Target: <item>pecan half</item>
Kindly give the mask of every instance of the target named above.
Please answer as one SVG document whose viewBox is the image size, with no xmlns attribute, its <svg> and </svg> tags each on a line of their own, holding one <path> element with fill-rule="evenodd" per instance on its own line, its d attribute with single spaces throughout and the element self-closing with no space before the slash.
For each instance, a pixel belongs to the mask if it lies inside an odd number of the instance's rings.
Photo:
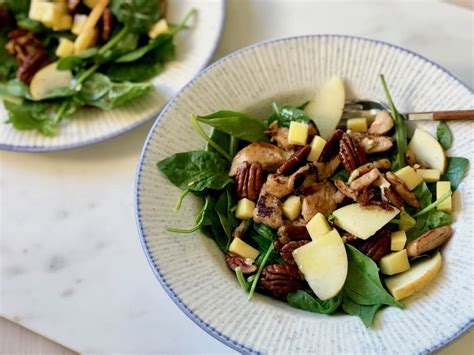
<svg viewBox="0 0 474 355">
<path fill-rule="evenodd" d="M 394 126 L 392 118 L 390 114 L 386 111 L 381 111 L 377 113 L 377 114 L 374 121 L 370 126 L 368 132 L 372 134 L 383 135 L 389 132 L 393 127 Z"/>
<path fill-rule="evenodd" d="M 311 151 L 311 147 L 310 145 L 306 145 L 296 152 L 284 163 L 277 169 L 277 174 L 287 175 L 293 172 L 298 169 L 298 167 L 302 165 L 306 160 L 308 156 Z"/>
<path fill-rule="evenodd" d="M 277 229 L 283 225 L 283 217 L 282 202 L 277 198 L 273 196 L 269 195 L 261 195 L 253 212 L 253 218 L 254 222 L 258 223 L 262 223 L 271 227 L 272 228 Z"/>
<path fill-rule="evenodd" d="M 357 168 L 356 170 L 359 176 L 363 175 L 367 173 L 373 169 L 376 168 L 380 170 L 388 170 L 391 168 L 391 164 L 390 160 L 383 158 L 385 159 L 381 159 L 371 162 L 367 163 Z"/>
<path fill-rule="evenodd" d="M 311 238 L 306 227 L 297 225 L 285 224 L 279 228 L 277 232 L 278 238 L 275 242 L 275 249 L 280 250 L 283 245 L 288 243 L 291 241 L 296 241 L 303 240 L 310 241 Z"/>
<path fill-rule="evenodd" d="M 282 246 L 280 250 L 279 249 L 280 254 L 285 261 L 290 265 L 296 265 L 296 263 L 293 257 L 293 251 L 306 244 L 310 242 L 309 240 L 297 240 L 295 241 L 291 241 Z"/>
<path fill-rule="evenodd" d="M 404 202 L 400 196 L 395 192 L 392 186 L 388 187 L 384 187 L 383 190 L 382 196 L 382 200 L 387 202 L 400 209 L 404 206 Z"/>
<path fill-rule="evenodd" d="M 343 164 L 345 168 L 349 173 L 356 169 L 360 166 L 367 163 L 367 159 L 364 152 L 356 141 L 347 133 L 343 133 L 342 137 L 340 141 L 340 147 L 339 154 L 341 158 Z"/>
<path fill-rule="evenodd" d="M 250 164 L 245 161 L 241 163 L 238 169 L 235 177 L 237 192 L 237 194 L 240 199 L 245 198 L 254 201 L 257 199 L 260 192 L 262 188 L 263 182 L 263 171 L 261 166 L 259 162 L 254 162 Z"/>
<path fill-rule="evenodd" d="M 440 246 L 446 242 L 452 235 L 452 230 L 450 226 L 444 226 L 434 229 L 430 230 L 411 242 L 407 243 L 406 247 L 407 253 L 409 257 L 415 257 L 421 255 L 434 249 Z"/>
<path fill-rule="evenodd" d="M 378 180 L 381 174 L 377 168 L 374 168 L 367 173 L 359 177 L 350 183 L 350 188 L 356 191 L 359 191 L 370 186 Z"/>
<path fill-rule="evenodd" d="M 328 140 L 325 145 L 322 151 L 318 160 L 318 162 L 325 163 L 329 162 L 333 157 L 339 153 L 339 149 L 340 141 L 344 132 L 338 128 Z"/>
<path fill-rule="evenodd" d="M 257 267 L 251 259 L 246 259 L 242 257 L 232 253 L 228 253 L 226 256 L 226 262 L 228 266 L 231 270 L 235 270 L 237 267 L 241 267 L 242 273 L 247 274 L 255 272 L 257 269 Z"/>
<path fill-rule="evenodd" d="M 109 8 L 106 8 L 102 14 L 99 24 L 100 32 L 101 39 L 105 42 L 109 39 L 111 34 L 113 25 L 113 21 L 114 21 L 112 13 Z"/>
<path fill-rule="evenodd" d="M 355 245 L 361 252 L 365 254 L 373 260 L 378 263 L 382 257 L 390 252 L 391 244 L 391 235 L 390 231 L 385 229 L 381 229 L 374 235 L 367 240 L 363 240 L 359 239 Z"/>
<path fill-rule="evenodd" d="M 8 7 L 6 5 L 2 4 L 0 4 L 0 29 L 7 28 L 8 28 L 12 21 L 12 17 Z"/>
<path fill-rule="evenodd" d="M 409 190 L 405 183 L 397 176 L 393 173 L 392 172 L 388 172 L 385 174 L 387 179 L 393 187 L 397 194 L 408 204 L 416 208 L 420 207 L 419 201 L 417 199 L 415 194 L 410 191 Z"/>
<path fill-rule="evenodd" d="M 262 272 L 262 276 L 259 281 L 259 284 L 264 288 L 270 291 L 275 298 L 281 299 L 291 292 L 306 288 L 306 282 L 295 266 L 282 264 L 273 264 L 265 267 Z"/>
</svg>

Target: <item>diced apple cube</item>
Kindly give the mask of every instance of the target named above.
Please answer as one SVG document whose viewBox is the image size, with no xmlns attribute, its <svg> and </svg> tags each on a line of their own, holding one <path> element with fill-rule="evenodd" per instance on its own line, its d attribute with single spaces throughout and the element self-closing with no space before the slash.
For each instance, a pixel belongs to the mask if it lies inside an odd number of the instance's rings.
<svg viewBox="0 0 474 355">
<path fill-rule="evenodd" d="M 436 182 L 440 180 L 440 171 L 435 169 L 416 169 L 417 174 L 421 176 L 425 182 L 430 182 L 428 183 Z"/>
<path fill-rule="evenodd" d="M 314 136 L 314 137 L 311 144 L 311 150 L 309 155 L 308 156 L 307 160 L 310 161 L 315 162 L 318 160 L 321 153 L 326 143 L 326 140 L 319 136 Z"/>
<path fill-rule="evenodd" d="M 81 33 L 87 20 L 88 16 L 83 14 L 76 14 L 74 17 L 73 23 L 71 31 L 73 34 L 78 35 Z"/>
<path fill-rule="evenodd" d="M 61 31 L 70 30 L 72 26 L 72 21 L 73 23 L 72 17 L 66 14 L 63 14 L 60 19 L 60 20 L 54 23 L 52 27 L 53 30 L 56 31 Z"/>
<path fill-rule="evenodd" d="M 318 212 L 306 225 L 308 232 L 313 240 L 315 240 L 319 237 L 328 233 L 332 230 L 328 223 L 326 218 L 323 214 Z"/>
<path fill-rule="evenodd" d="M 153 24 L 149 30 L 148 35 L 151 38 L 155 38 L 159 35 L 161 34 L 170 32 L 170 29 L 167 22 L 165 18 L 162 18 L 154 24 Z"/>
<path fill-rule="evenodd" d="M 394 173 L 407 185 L 407 186 L 410 191 L 412 190 L 421 183 L 423 182 L 423 178 L 419 175 L 417 173 L 414 168 L 410 167 L 411 166 L 407 166 Z"/>
<path fill-rule="evenodd" d="M 352 118 L 347 120 L 347 129 L 353 132 L 366 132 L 368 129 L 367 118 L 363 117 L 361 118 Z"/>
<path fill-rule="evenodd" d="M 33 20 L 41 22 L 44 14 L 46 12 L 46 8 L 50 5 L 47 2 L 35 0 L 32 0 L 30 5 L 28 17 Z"/>
<path fill-rule="evenodd" d="M 292 121 L 290 124 L 289 132 L 288 137 L 288 142 L 289 144 L 300 145 L 305 145 L 307 141 L 308 133 L 308 128 L 309 128 L 308 124 L 302 122 Z"/>
<path fill-rule="evenodd" d="M 407 238 L 406 236 L 406 232 L 402 230 L 394 232 L 391 235 L 391 250 L 394 251 L 400 251 L 404 249 L 406 242 Z"/>
<path fill-rule="evenodd" d="M 59 40 L 59 44 L 55 52 L 56 56 L 60 57 L 64 57 L 72 55 L 74 51 L 74 42 L 73 42 L 67 38 L 61 37 Z"/>
<path fill-rule="evenodd" d="M 283 208 L 282 206 L 284 216 L 290 220 L 294 220 L 300 215 L 301 211 L 301 200 L 299 196 L 292 195 L 287 198 L 283 204 Z"/>
<path fill-rule="evenodd" d="M 254 260 L 258 257 L 259 253 L 260 252 L 239 238 L 234 238 L 231 243 L 229 247 L 229 251 L 242 257 Z"/>
<path fill-rule="evenodd" d="M 252 218 L 253 214 L 253 211 L 255 207 L 255 203 L 247 198 L 242 198 L 244 199 L 239 200 L 236 207 L 235 216 L 240 219 L 246 220 Z"/>
<path fill-rule="evenodd" d="M 406 271 L 410 269 L 410 265 L 408 259 L 406 249 L 386 255 L 380 259 L 380 268 L 382 273 L 388 275 L 392 275 L 400 273 Z"/>
<path fill-rule="evenodd" d="M 448 192 L 451 191 L 451 186 L 450 181 L 438 181 L 436 184 L 436 198 L 438 199 Z M 446 212 L 450 212 L 452 208 L 452 199 L 450 195 L 448 198 L 447 198 L 441 203 L 437 206 L 437 210 L 443 211 Z"/>
<path fill-rule="evenodd" d="M 43 12 L 41 21 L 45 26 L 49 28 L 53 28 L 57 26 L 61 27 L 64 15 L 67 15 L 67 4 L 59 2 L 48 2 L 47 5 L 43 7 Z M 71 22 L 72 24 L 72 19 Z"/>
</svg>

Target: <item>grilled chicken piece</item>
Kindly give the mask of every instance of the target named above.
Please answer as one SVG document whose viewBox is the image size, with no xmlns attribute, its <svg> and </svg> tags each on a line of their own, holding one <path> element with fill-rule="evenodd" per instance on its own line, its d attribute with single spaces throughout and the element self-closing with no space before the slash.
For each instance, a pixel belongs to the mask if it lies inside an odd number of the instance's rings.
<svg viewBox="0 0 474 355">
<path fill-rule="evenodd" d="M 273 196 L 269 195 L 261 195 L 253 212 L 253 219 L 255 223 L 261 223 L 266 225 L 274 229 L 277 229 L 283 225 L 283 219 L 282 202 L 277 198 Z"/>
<path fill-rule="evenodd" d="M 289 177 L 283 175 L 275 174 L 270 174 L 265 182 L 262 187 L 261 191 L 261 195 L 270 195 L 281 199 L 282 198 L 290 194 L 292 190 L 289 186 Z"/>
<path fill-rule="evenodd" d="M 340 156 L 336 154 L 329 162 L 325 163 L 320 162 L 316 163 L 316 167 L 318 172 L 318 178 L 321 182 L 322 181 L 330 177 L 335 173 L 341 162 Z"/>
<path fill-rule="evenodd" d="M 260 142 L 252 143 L 245 147 L 237 153 L 233 159 L 229 173 L 229 176 L 235 176 L 238 168 L 242 162 L 246 161 L 250 164 L 257 162 L 261 164 L 263 171 L 270 172 L 275 172 L 289 157 L 289 153 L 278 147 L 272 144 Z"/>
<path fill-rule="evenodd" d="M 309 221 L 315 214 L 319 212 L 327 217 L 336 209 L 337 205 L 334 196 L 337 190 L 334 186 L 330 181 L 326 181 L 314 184 L 305 191 L 305 196 L 303 197 L 302 210 L 302 215 L 305 221 Z"/>
<path fill-rule="evenodd" d="M 363 149 L 366 154 L 372 154 L 377 153 L 384 152 L 392 148 L 393 144 L 393 138 L 386 136 L 380 136 L 372 134 L 366 133 L 354 132 L 349 133 L 358 143 Z"/>
<path fill-rule="evenodd" d="M 265 132 L 270 138 L 272 142 L 276 142 L 277 146 L 289 151 L 293 151 L 295 146 L 288 143 L 288 139 L 289 129 L 285 127 L 279 127 L 278 122 L 279 121 L 274 121 L 269 125 L 267 130 Z"/>
<path fill-rule="evenodd" d="M 317 170 L 313 164 L 307 164 L 300 168 L 289 177 L 288 184 L 290 191 L 294 191 L 298 189 L 303 190 L 307 188 L 313 184 L 317 182 Z"/>
<path fill-rule="evenodd" d="M 392 118 L 388 112 L 386 111 L 380 111 L 376 116 L 374 121 L 370 126 L 368 131 L 370 134 L 383 135 L 389 132 L 393 127 L 394 126 Z"/>
</svg>

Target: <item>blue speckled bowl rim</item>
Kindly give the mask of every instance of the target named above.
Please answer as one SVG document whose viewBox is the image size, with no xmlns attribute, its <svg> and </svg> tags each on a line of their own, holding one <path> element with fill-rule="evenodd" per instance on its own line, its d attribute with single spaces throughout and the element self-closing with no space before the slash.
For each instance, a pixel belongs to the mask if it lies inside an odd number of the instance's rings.
<svg viewBox="0 0 474 355">
<path fill-rule="evenodd" d="M 135 214 L 138 232 L 138 236 L 146 257 L 155 275 L 165 291 L 182 312 L 207 333 L 236 351 L 247 354 L 259 354 L 259 352 L 243 345 L 223 334 L 209 324 L 204 321 L 189 308 L 174 291 L 164 277 L 154 260 L 149 249 L 145 232 L 143 228 L 140 204 L 141 174 L 144 161 L 144 157 L 148 149 L 149 144 L 158 126 L 159 122 L 177 98 L 190 87 L 193 83 L 215 67 L 231 59 L 255 48 L 260 47 L 267 46 L 276 42 L 292 41 L 302 38 L 320 37 L 335 38 L 346 38 L 364 41 L 394 48 L 406 53 L 411 54 L 434 66 L 455 80 L 472 94 L 473 90 L 466 84 L 440 65 L 410 50 L 383 41 L 350 35 L 328 34 L 314 34 L 288 37 L 260 42 L 240 49 L 226 56 L 215 62 L 202 71 L 190 81 L 170 100 L 159 114 L 146 139 L 140 157 L 137 168 L 134 193 L 134 202 Z M 467 331 L 474 323 L 474 318 L 470 318 L 468 322 L 450 336 L 443 339 L 437 344 L 430 348 L 420 352 L 420 354 L 429 354 L 446 346 Z"/>
<path fill-rule="evenodd" d="M 80 148 L 104 142 L 123 135 L 149 122 L 152 118 L 156 117 L 156 113 L 148 116 L 142 121 L 134 123 L 120 130 L 95 138 L 72 144 L 67 144 L 51 147 L 47 147 L 40 145 L 34 145 L 28 146 L 20 145 L 0 144 L 0 150 L 24 152 L 56 152 Z M 226 14 L 227 0 L 222 0 L 223 2 L 221 17 L 221 20 L 219 24 L 219 32 L 214 44 L 203 64 L 196 72 L 194 78 L 209 64 L 220 42 L 224 30 L 225 16 Z M 176 95 L 168 99 L 162 107 L 166 107 L 174 98 Z M 191 81 L 195 79 L 191 79 Z"/>
</svg>

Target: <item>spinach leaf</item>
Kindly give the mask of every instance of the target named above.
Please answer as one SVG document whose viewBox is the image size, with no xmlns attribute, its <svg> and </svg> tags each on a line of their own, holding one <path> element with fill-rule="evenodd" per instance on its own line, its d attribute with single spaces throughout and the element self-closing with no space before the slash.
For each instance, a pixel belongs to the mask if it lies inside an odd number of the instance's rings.
<svg viewBox="0 0 474 355">
<path fill-rule="evenodd" d="M 469 161 L 468 159 L 461 157 L 447 157 L 447 167 L 445 173 L 442 177 L 442 180 L 449 180 L 451 183 L 451 187 L 453 191 L 458 187 L 466 173 L 468 169 Z"/>
<path fill-rule="evenodd" d="M 15 16 L 20 18 L 27 17 L 30 5 L 30 0 L 1 0 L 0 4 L 5 4 L 9 9 Z"/>
<path fill-rule="evenodd" d="M 125 81 L 126 82 L 117 83 L 111 82 L 109 78 L 102 74 L 94 73 L 82 84 L 81 89 L 78 94 L 78 96 L 85 104 L 97 107 L 106 110 L 114 108 L 152 91 L 154 87 L 151 83 L 133 83 Z"/>
<path fill-rule="evenodd" d="M 112 0 L 110 3 L 110 8 L 114 16 L 122 23 L 129 27 L 130 30 L 140 34 L 147 33 L 152 24 L 154 24 L 160 17 L 160 0 Z"/>
<path fill-rule="evenodd" d="M 430 190 L 425 182 L 424 182 L 418 186 L 412 191 L 416 196 L 418 200 L 420 203 L 420 209 L 422 209 L 426 207 L 431 204 L 432 200 L 432 194 Z"/>
<path fill-rule="evenodd" d="M 211 128 L 209 135 L 209 137 L 211 140 L 225 151 L 229 151 L 230 143 L 230 137 L 228 134 L 218 130 L 214 128 Z M 205 146 L 205 150 L 208 151 L 216 151 L 216 149 L 214 148 L 207 142 Z"/>
<path fill-rule="evenodd" d="M 259 250 L 260 254 L 256 261 L 256 265 L 260 265 L 264 256 L 265 252 L 274 241 L 276 240 L 277 236 L 275 231 L 269 227 L 263 224 L 254 224 L 252 232 L 250 235 L 250 243 L 254 246 Z M 274 248 L 270 254 L 269 253 L 268 260 L 269 264 L 281 263 L 285 263 L 285 262 L 278 252 Z"/>
<path fill-rule="evenodd" d="M 380 77 L 385 94 L 389 103 L 392 118 L 394 122 L 395 130 L 395 134 L 394 136 L 396 144 L 396 149 L 394 155 L 392 159 L 392 170 L 396 171 L 402 168 L 406 165 L 405 156 L 405 151 L 406 153 L 408 143 L 406 126 L 403 118 L 396 108 L 394 104 L 387 85 L 384 76 L 380 74 Z"/>
<path fill-rule="evenodd" d="M 232 231 L 237 227 L 239 223 L 236 218 L 232 210 L 235 203 L 232 193 L 228 187 L 221 193 L 215 205 L 215 211 L 219 219 L 220 224 L 224 232 L 224 235 L 221 234 L 219 237 L 223 238 L 225 234 L 226 238 L 224 242 L 220 241 L 223 247 L 225 243 L 225 246 L 224 250 L 227 252 L 229 246 L 232 239 Z"/>
<path fill-rule="evenodd" d="M 17 63 L 15 57 L 11 55 L 6 51 L 5 46 L 8 40 L 7 36 L 0 33 L 0 64 L 1 62 L 0 69 L 0 82 L 9 80 L 14 78 L 17 68 Z"/>
<path fill-rule="evenodd" d="M 261 120 L 244 113 L 229 111 L 219 111 L 206 116 L 198 116 L 195 118 L 199 121 L 231 135 L 239 139 L 250 142 L 264 141 L 268 141 L 268 137 L 264 134 L 265 128 L 265 123 Z"/>
<path fill-rule="evenodd" d="M 349 178 L 349 173 L 344 169 L 341 170 L 337 171 L 334 175 L 329 178 L 333 181 L 340 180 L 347 182 Z"/>
<path fill-rule="evenodd" d="M 12 79 L 14 80 L 10 80 L 7 82 L 0 82 L 0 96 L 26 97 L 30 97 L 29 90 L 28 86 L 20 81 L 16 79 Z"/>
<path fill-rule="evenodd" d="M 173 36 L 169 33 L 161 34 L 155 38 L 151 39 L 146 45 L 136 49 L 123 55 L 119 57 L 114 61 L 117 63 L 121 63 L 132 62 L 137 60 L 141 58 L 147 53 L 161 45 L 167 42 L 172 41 Z"/>
<path fill-rule="evenodd" d="M 310 294 L 302 290 L 298 290 L 298 291 L 287 294 L 287 301 L 290 306 L 311 312 L 315 313 L 324 314 L 328 315 L 334 313 L 338 309 L 342 302 L 343 298 L 342 291 L 337 295 L 329 300 L 323 301 L 310 295 Z"/>
<path fill-rule="evenodd" d="M 57 64 L 57 68 L 60 70 L 70 70 L 74 69 L 78 66 L 83 63 L 84 60 L 92 58 L 96 56 L 98 52 L 98 48 L 90 48 L 85 50 L 78 54 L 73 55 L 64 57 L 59 59 Z"/>
<path fill-rule="evenodd" d="M 287 105 L 279 105 L 273 102 L 272 107 L 274 113 L 268 120 L 267 125 L 271 124 L 274 120 L 278 121 L 279 127 L 289 127 L 291 122 L 295 121 L 307 123 L 311 120 L 305 113 L 303 109 L 298 108 Z"/>
<path fill-rule="evenodd" d="M 438 141 L 442 146 L 445 150 L 447 150 L 451 147 L 453 138 L 452 139 L 452 134 L 450 129 L 448 125 L 445 121 L 440 121 L 436 132 Z"/>
<path fill-rule="evenodd" d="M 377 312 L 382 306 L 382 304 L 368 305 L 362 305 L 355 302 L 344 292 L 342 303 L 342 307 L 345 312 L 351 315 L 358 316 L 367 328 L 371 326 Z"/>
<path fill-rule="evenodd" d="M 445 212 L 433 210 L 426 214 L 421 216 L 416 219 L 416 224 L 413 228 L 406 232 L 407 237 L 407 241 L 411 241 L 417 238 L 428 231 L 436 228 L 451 224 L 453 221 L 451 215 Z"/>
<path fill-rule="evenodd" d="M 21 28 L 32 32 L 37 33 L 47 32 L 48 30 L 41 22 L 27 18 L 22 18 L 17 21 L 17 25 Z"/>
<path fill-rule="evenodd" d="M 233 181 L 227 175 L 229 164 L 216 153 L 207 151 L 192 151 L 190 152 L 178 153 L 158 162 L 158 168 L 172 183 L 182 189 L 188 189 L 192 191 L 202 191 L 205 189 L 213 189 L 220 190 Z"/>
<path fill-rule="evenodd" d="M 348 275 L 344 287 L 344 291 L 355 303 L 363 305 L 372 305 L 383 304 L 403 308 L 403 304 L 397 301 L 386 291 L 381 282 L 379 276 L 379 270 L 374 261 L 355 248 L 346 244 L 346 248 L 348 259 Z"/>
</svg>

